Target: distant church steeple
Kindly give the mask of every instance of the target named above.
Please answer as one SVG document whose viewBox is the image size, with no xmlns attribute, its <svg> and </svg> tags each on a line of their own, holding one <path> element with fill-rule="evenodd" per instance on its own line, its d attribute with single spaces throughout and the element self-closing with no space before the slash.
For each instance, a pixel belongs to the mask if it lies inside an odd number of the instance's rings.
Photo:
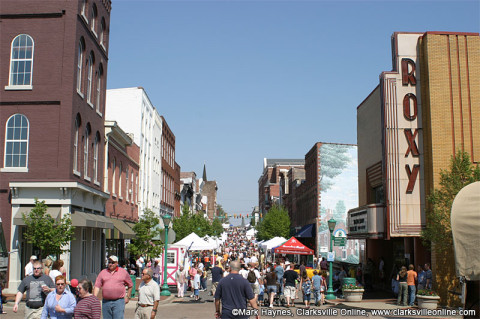
<svg viewBox="0 0 480 319">
<path fill-rule="evenodd" d="M 202 180 L 206 182 L 207 180 L 206 169 L 206 165 L 204 162 L 203 174 L 202 178 L 204 179 Z"/>
</svg>

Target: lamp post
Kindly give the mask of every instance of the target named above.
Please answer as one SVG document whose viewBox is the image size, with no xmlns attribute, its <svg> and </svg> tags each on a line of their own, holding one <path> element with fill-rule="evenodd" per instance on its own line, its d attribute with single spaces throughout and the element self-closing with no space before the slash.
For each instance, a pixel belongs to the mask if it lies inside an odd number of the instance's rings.
<svg viewBox="0 0 480 319">
<path fill-rule="evenodd" d="M 166 214 L 162 216 L 162 217 L 165 229 L 165 236 L 164 255 L 164 259 L 163 280 L 163 284 L 161 288 L 161 296 L 170 296 L 171 294 L 169 290 L 168 284 L 167 281 L 167 262 L 168 240 L 168 229 L 170 225 L 172 217 L 168 214 Z"/>
<path fill-rule="evenodd" d="M 329 284 L 327 292 L 326 297 L 325 297 L 327 300 L 336 299 L 335 295 L 334 294 L 332 281 L 333 273 L 333 261 L 330 261 L 329 268 Z M 330 233 L 330 252 L 333 252 L 333 232 L 335 228 L 336 222 L 337 221 L 332 218 L 328 221 L 328 226 Z"/>
</svg>

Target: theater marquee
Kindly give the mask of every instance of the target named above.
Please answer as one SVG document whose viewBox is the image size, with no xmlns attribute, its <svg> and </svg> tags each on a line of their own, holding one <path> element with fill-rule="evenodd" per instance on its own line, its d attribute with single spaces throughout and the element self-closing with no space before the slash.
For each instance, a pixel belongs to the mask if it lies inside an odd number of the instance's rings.
<svg viewBox="0 0 480 319">
<path fill-rule="evenodd" d="M 420 79 L 420 69 L 417 54 L 417 48 L 418 40 L 421 34 L 411 33 L 395 33 L 393 37 L 393 54 L 394 72 L 383 72 L 380 78 L 382 99 L 383 143 L 384 168 L 386 177 L 385 188 L 387 211 L 387 237 L 418 236 L 424 223 L 424 183 L 423 160 L 423 137 L 421 116 Z"/>
</svg>

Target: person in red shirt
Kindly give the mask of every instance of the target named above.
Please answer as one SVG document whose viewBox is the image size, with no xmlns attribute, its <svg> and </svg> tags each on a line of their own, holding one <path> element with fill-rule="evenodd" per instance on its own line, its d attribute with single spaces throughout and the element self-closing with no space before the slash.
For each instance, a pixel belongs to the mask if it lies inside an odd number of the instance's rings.
<svg viewBox="0 0 480 319">
<path fill-rule="evenodd" d="M 410 263 L 409 268 L 409 269 L 407 273 L 408 296 L 408 304 L 409 306 L 413 306 L 415 300 L 416 286 L 415 286 L 417 279 L 417 273 L 414 269 L 414 265 Z"/>
<path fill-rule="evenodd" d="M 126 270 L 118 266 L 118 257 L 114 256 L 110 256 L 108 259 L 108 264 L 107 269 L 102 270 L 97 277 L 93 294 L 96 298 L 102 288 L 102 313 L 104 319 L 124 319 L 124 314 L 125 306 L 129 301 L 133 285 L 132 281 Z M 125 286 L 129 287 L 126 294 Z"/>
</svg>

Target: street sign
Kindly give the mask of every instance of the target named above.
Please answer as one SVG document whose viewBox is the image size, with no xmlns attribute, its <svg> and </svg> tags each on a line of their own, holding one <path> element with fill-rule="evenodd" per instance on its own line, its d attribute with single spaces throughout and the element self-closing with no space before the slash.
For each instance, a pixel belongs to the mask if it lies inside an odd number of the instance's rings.
<svg viewBox="0 0 480 319">
<path fill-rule="evenodd" d="M 334 240 L 334 246 L 345 246 L 346 244 L 347 238 L 343 237 L 335 237 Z"/>
<path fill-rule="evenodd" d="M 334 262 L 335 258 L 335 252 L 328 252 L 327 257 L 327 262 Z"/>
<path fill-rule="evenodd" d="M 333 235 L 335 237 L 342 237 L 346 238 L 347 236 L 346 231 L 343 229 L 336 229 Z"/>
</svg>

